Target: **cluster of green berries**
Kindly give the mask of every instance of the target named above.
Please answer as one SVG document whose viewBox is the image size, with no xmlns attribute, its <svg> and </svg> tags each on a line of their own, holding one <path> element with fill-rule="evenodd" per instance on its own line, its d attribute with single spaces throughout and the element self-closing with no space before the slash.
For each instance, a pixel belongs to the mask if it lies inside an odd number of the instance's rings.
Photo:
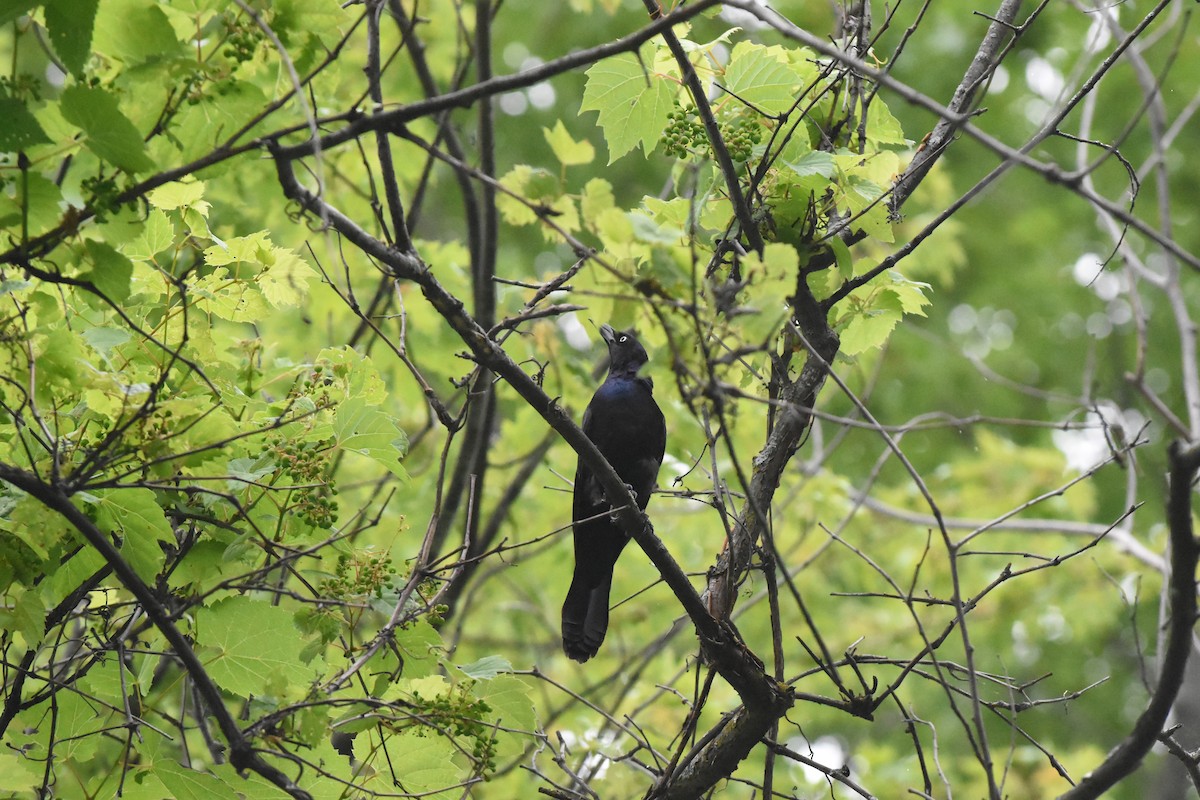
<svg viewBox="0 0 1200 800">
<path fill-rule="evenodd" d="M 470 692 L 473 682 L 465 681 L 446 694 L 431 698 L 425 698 L 414 692 L 414 710 L 428 727 L 422 726 L 416 729 L 417 735 L 424 735 L 428 729 L 448 731 L 456 738 L 468 738 L 472 740 L 472 752 L 481 773 L 488 773 L 495 768 L 496 746 L 495 729 L 482 719 L 493 710 L 484 700 L 474 697 Z"/>
<path fill-rule="evenodd" d="M 355 598 L 371 597 L 380 598 L 391 583 L 396 573 L 390 554 L 369 549 L 339 554 L 333 577 L 322 581 L 318 588 L 321 596 L 347 600 Z"/>
<path fill-rule="evenodd" d="M 328 529 L 332 527 L 337 517 L 336 487 L 328 477 L 329 459 L 325 452 L 328 442 L 307 442 L 279 436 L 271 438 L 268 443 L 282 474 L 288 477 L 296 484 L 293 489 L 296 512 L 302 521 L 317 528 Z"/>
<path fill-rule="evenodd" d="M 763 128 L 755 120 L 743 118 L 731 123 L 721 125 L 721 134 L 733 161 L 743 162 L 749 160 L 753 152 L 753 148 L 762 140 Z"/>
<path fill-rule="evenodd" d="M 687 108 L 677 105 L 676 109 L 667 113 L 668 123 L 660 139 L 666 154 L 680 159 L 688 157 L 694 148 L 704 148 L 709 145 L 704 127 L 699 120 L 696 110 L 691 107 Z"/>
<path fill-rule="evenodd" d="M 226 32 L 226 36 L 222 53 L 227 58 L 240 64 L 252 59 L 260 43 L 263 39 L 263 34 L 255 24 L 231 13 L 227 12 L 223 21 Z"/>
<path fill-rule="evenodd" d="M 310 398 L 318 408 L 329 408 L 333 406 L 333 400 L 328 389 L 334 384 L 333 368 L 329 364 L 317 363 L 312 367 L 310 371 L 299 378 L 289 391 L 289 396 L 294 398 L 304 396 Z"/>
<path fill-rule="evenodd" d="M 710 158 L 712 154 L 711 146 L 704 128 L 694 107 L 684 108 L 680 106 L 667 114 L 668 122 L 660 140 L 667 155 L 683 159 L 699 151 Z M 746 161 L 752 156 L 754 146 L 762 140 L 763 128 L 754 119 L 741 117 L 735 120 L 718 123 L 721 136 L 732 159 L 741 162 Z"/>
</svg>

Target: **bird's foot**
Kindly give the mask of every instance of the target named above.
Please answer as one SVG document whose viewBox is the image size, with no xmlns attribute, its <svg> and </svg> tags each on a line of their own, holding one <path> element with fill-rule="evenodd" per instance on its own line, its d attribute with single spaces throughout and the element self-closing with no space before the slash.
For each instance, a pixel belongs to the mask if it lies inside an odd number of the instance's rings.
<svg viewBox="0 0 1200 800">
<path fill-rule="evenodd" d="M 612 509 L 609 513 L 609 520 L 614 523 L 617 522 L 619 514 L 619 509 Z M 630 484 L 626 482 L 625 486 L 628 491 L 636 496 L 635 488 Z"/>
</svg>

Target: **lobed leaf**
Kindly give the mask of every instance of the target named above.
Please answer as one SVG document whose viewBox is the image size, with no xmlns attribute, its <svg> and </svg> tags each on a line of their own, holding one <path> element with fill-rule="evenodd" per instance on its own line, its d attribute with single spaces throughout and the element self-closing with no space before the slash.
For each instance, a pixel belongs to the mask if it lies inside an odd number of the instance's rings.
<svg viewBox="0 0 1200 800">
<path fill-rule="evenodd" d="M 640 143 L 646 155 L 653 152 L 668 121 L 667 116 L 674 103 L 675 91 L 671 83 L 648 72 L 639 59 L 633 55 L 625 54 L 600 62 L 586 71 L 588 78 L 580 111 L 599 111 L 599 121 L 608 145 L 611 164 Z"/>
</svg>

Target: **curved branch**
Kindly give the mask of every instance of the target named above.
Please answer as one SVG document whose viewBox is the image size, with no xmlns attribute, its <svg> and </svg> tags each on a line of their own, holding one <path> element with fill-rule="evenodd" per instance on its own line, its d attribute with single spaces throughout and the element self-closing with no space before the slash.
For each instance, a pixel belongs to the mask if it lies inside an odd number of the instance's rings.
<svg viewBox="0 0 1200 800">
<path fill-rule="evenodd" d="M 1145 756 L 1158 740 L 1181 687 L 1192 645 L 1192 636 L 1197 617 L 1196 572 L 1200 550 L 1193 530 L 1192 515 L 1193 484 L 1200 469 L 1200 444 L 1185 445 L 1176 441 L 1167 449 L 1170 465 L 1167 510 L 1171 557 L 1168 593 L 1170 608 L 1158 683 L 1147 705 L 1127 737 L 1111 751 L 1103 763 L 1083 778 L 1077 786 L 1060 796 L 1060 800 L 1091 800 L 1098 797 L 1138 768 Z"/>
</svg>

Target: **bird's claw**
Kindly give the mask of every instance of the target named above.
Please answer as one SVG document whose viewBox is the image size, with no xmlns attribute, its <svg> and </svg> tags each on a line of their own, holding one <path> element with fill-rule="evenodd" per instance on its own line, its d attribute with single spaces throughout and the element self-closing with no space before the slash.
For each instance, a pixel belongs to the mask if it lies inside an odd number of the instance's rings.
<svg viewBox="0 0 1200 800">
<path fill-rule="evenodd" d="M 619 509 L 612 509 L 609 514 L 609 520 L 614 523 L 618 522 Z M 624 483 L 627 491 L 636 496 L 636 491 L 633 485 L 629 483 Z"/>
</svg>

